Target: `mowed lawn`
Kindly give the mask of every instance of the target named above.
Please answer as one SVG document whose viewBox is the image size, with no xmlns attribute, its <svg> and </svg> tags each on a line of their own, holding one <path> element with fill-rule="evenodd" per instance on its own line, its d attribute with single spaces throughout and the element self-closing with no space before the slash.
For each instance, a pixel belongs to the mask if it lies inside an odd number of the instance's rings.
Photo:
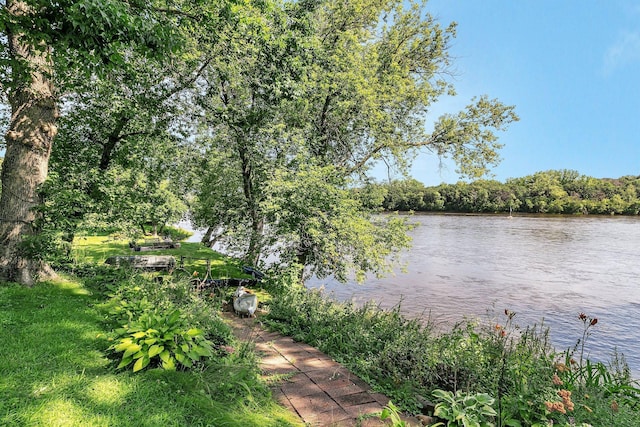
<svg viewBox="0 0 640 427">
<path fill-rule="evenodd" d="M 103 294 L 84 285 L 83 280 L 72 275 L 62 275 L 59 279 L 28 288 L 14 284 L 0 283 L 0 419 L 0 425 L 5 426 L 299 426 L 296 417 L 275 403 L 266 384 L 259 379 L 255 359 L 215 359 L 195 370 L 170 372 L 159 369 L 150 369 L 137 373 L 116 370 L 114 361 L 108 359 L 106 350 L 111 343 L 104 311 L 98 307 L 106 298 Z M 94 244 L 76 248 L 99 264 L 106 255 L 120 253 L 129 249 L 117 242 L 117 247 L 97 249 Z M 224 264 L 223 257 L 218 255 L 220 271 L 238 268 Z"/>
</svg>

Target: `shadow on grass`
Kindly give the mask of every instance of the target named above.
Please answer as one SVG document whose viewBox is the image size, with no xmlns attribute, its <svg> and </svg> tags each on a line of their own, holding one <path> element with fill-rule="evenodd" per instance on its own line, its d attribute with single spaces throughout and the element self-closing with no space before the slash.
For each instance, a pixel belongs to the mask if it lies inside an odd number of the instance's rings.
<svg viewBox="0 0 640 427">
<path fill-rule="evenodd" d="M 255 389 L 253 369 L 232 366 L 206 369 L 201 372 L 171 372 L 152 370 L 140 373 L 116 372 L 104 352 L 110 343 L 106 338 L 100 313 L 93 308 L 98 298 L 75 282 L 62 280 L 54 283 L 44 283 L 30 289 L 13 284 L 0 284 L 0 342 L 4 343 L 0 356 L 0 425 L 61 426 L 159 426 L 238 425 L 282 426 L 293 425 L 294 418 L 271 401 L 265 387 Z"/>
<path fill-rule="evenodd" d="M 211 275 L 215 278 L 241 277 L 250 278 L 251 276 L 243 273 L 241 264 L 239 260 L 221 254 L 199 243 L 191 243 L 187 242 L 181 243 L 180 248 L 151 250 L 143 252 L 134 252 L 125 240 L 105 240 L 106 236 L 81 236 L 74 239 L 73 250 L 74 258 L 83 263 L 89 263 L 99 265 L 104 263 L 107 258 L 118 255 L 126 256 L 141 255 L 172 255 L 178 263 L 184 257 L 184 267 L 190 274 L 197 270 L 201 278 L 206 273 L 207 259 L 211 264 Z"/>
</svg>

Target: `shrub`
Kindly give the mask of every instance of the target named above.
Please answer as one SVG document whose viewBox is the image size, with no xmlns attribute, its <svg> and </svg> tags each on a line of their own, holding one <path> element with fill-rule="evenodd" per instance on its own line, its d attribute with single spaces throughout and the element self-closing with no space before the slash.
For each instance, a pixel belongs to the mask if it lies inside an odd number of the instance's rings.
<svg viewBox="0 0 640 427">
<path fill-rule="evenodd" d="M 195 328 L 189 328 L 186 319 L 178 309 L 168 314 L 155 311 L 147 311 L 140 316 L 139 320 L 133 321 L 123 327 L 115 330 L 119 337 L 116 343 L 108 348 L 115 353 L 122 353 L 121 360 L 116 369 L 126 368 L 133 363 L 133 373 L 150 366 L 159 366 L 168 370 L 175 370 L 178 364 L 186 368 L 190 368 L 201 360 L 212 356 L 212 344 L 205 338 L 202 330 Z"/>
<path fill-rule="evenodd" d="M 186 239 L 192 236 L 193 232 L 180 228 L 172 226 L 164 226 L 162 229 L 162 235 L 170 238 L 174 241 L 181 241 Z"/>
<path fill-rule="evenodd" d="M 569 368 L 562 373 L 558 371 L 557 354 L 550 344 L 549 331 L 543 324 L 521 328 L 514 323 L 515 313 L 509 310 L 489 322 L 463 321 L 448 331 L 437 332 L 428 319 L 408 320 L 401 315 L 400 305 L 386 312 L 370 302 L 359 307 L 351 303 L 339 303 L 331 300 L 322 292 L 291 284 L 295 279 L 291 276 L 291 283 L 279 283 L 272 288 L 278 291 L 271 300 L 265 323 L 273 328 L 317 347 L 348 367 L 377 390 L 387 395 L 403 410 L 416 414 L 425 398 L 438 388 L 455 396 L 459 392 L 472 396 L 487 393 L 495 397 L 496 422 L 502 426 L 545 426 L 550 422 L 561 425 L 588 423 L 595 425 L 640 425 L 637 410 L 640 394 L 637 382 L 632 381 L 623 358 L 619 357 L 612 367 L 589 361 L 566 363 Z M 578 343 L 584 343 L 596 321 L 583 315 L 579 318 L 585 323 L 585 332 Z M 570 402 L 565 391 L 573 391 Z M 561 402 L 566 413 L 549 408 L 560 409 Z M 581 355 L 585 347 L 576 345 Z"/>
<path fill-rule="evenodd" d="M 488 427 L 492 427 L 496 424 L 493 421 L 497 414 L 493 407 L 495 399 L 485 393 L 471 394 L 458 391 L 456 393 L 436 389 L 432 393 L 437 402 L 435 408 L 434 415 L 439 418 L 447 421 L 447 423 L 441 422 L 434 424 L 433 427 L 443 426 Z"/>
<path fill-rule="evenodd" d="M 134 373 L 147 367 L 161 367 L 168 370 L 190 368 L 214 356 L 228 356 L 225 350 L 233 340 L 231 329 L 220 318 L 214 304 L 201 298 L 190 289 L 188 281 L 165 278 L 158 280 L 146 274 L 130 272 L 124 281 L 109 286 L 111 299 L 103 305 L 108 321 L 114 328 L 113 344 L 109 347 L 109 351 L 120 360 L 118 369 L 126 368 L 132 365 Z"/>
</svg>

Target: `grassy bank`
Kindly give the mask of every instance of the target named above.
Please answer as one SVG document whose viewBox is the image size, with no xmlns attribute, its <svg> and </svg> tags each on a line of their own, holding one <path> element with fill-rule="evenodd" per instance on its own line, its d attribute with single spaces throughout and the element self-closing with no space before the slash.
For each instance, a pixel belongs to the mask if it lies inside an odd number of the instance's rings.
<svg viewBox="0 0 640 427">
<path fill-rule="evenodd" d="M 596 320 L 583 313 L 574 320 L 583 324 L 584 334 L 576 339 L 577 347 L 559 352 L 550 346 L 548 338 L 549 331 L 544 325 L 518 326 L 516 313 L 506 311 L 490 322 L 480 323 L 474 321 L 462 322 L 444 334 L 432 326 L 427 319 L 406 319 L 400 313 L 400 308 L 384 312 L 374 305 L 359 306 L 332 301 L 320 291 L 308 291 L 304 288 L 283 284 L 281 293 L 273 299 L 266 321 L 271 327 L 317 347 L 345 365 L 379 391 L 391 397 L 398 406 L 411 412 L 432 411 L 451 426 L 473 425 L 490 426 L 640 426 L 640 385 L 631 378 L 623 356 L 614 354 L 610 364 L 596 363 L 583 357 L 588 351 L 590 331 L 598 326 Z"/>
<path fill-rule="evenodd" d="M 19 426 L 298 426 L 297 418 L 274 402 L 264 380 L 260 378 L 255 357 L 249 345 L 236 342 L 227 326 L 218 317 L 220 301 L 204 301 L 192 298 L 187 280 L 165 280 L 160 284 L 152 278 L 129 271 L 114 270 L 101 265 L 106 256 L 129 253 L 127 242 L 109 240 L 106 236 L 92 237 L 87 236 L 74 248 L 76 261 L 64 269 L 72 273 L 62 274 L 60 279 L 28 288 L 8 283 L 0 283 L 0 342 L 4 343 L 0 356 L 0 425 Z M 150 312 L 159 320 L 163 314 L 180 312 L 178 323 L 185 326 L 174 333 L 179 337 L 198 329 L 211 345 L 211 356 L 188 362 L 189 368 L 178 363 L 175 370 L 164 370 L 152 359 L 145 369 L 134 373 L 131 365 L 117 370 L 123 354 L 112 347 L 123 337 L 116 330 L 130 327 Z M 210 251 L 202 252 L 200 246 L 185 244 L 178 253 L 193 258 L 209 258 L 218 273 L 233 273 L 238 265 Z M 207 261 L 195 261 L 189 268 L 205 270 Z"/>
<path fill-rule="evenodd" d="M 108 236 L 78 236 L 71 252 L 73 262 L 59 265 L 60 279 L 28 289 L 14 284 L 0 284 L 0 340 L 4 345 L 0 357 L 0 425 L 83 426 L 295 426 L 299 421 L 273 401 L 250 344 L 238 343 L 219 314 L 233 289 L 219 289 L 214 293 L 196 294 L 189 279 L 206 276 L 209 264 L 212 277 L 243 277 L 240 263 L 196 244 L 183 243 L 179 249 L 151 251 L 146 254 L 171 254 L 185 263 L 172 273 L 144 273 L 104 266 L 104 260 L 111 255 L 132 255 L 128 242 Z M 574 350 L 556 351 L 548 343 L 548 330 L 543 326 L 517 326 L 517 314 L 506 311 L 491 323 L 463 322 L 444 334 L 432 327 L 428 321 L 405 319 L 398 308 L 387 312 L 373 305 L 339 304 L 318 291 L 308 291 L 296 283 L 297 271 L 272 273 L 259 292 L 264 306 L 263 322 L 272 328 L 317 347 L 351 369 L 406 412 L 428 412 L 449 425 L 517 426 L 640 426 L 640 386 L 629 377 L 622 355 L 615 355 L 610 364 L 594 363 L 582 357 L 598 321 L 583 313 L 575 320 L 583 324 L 584 332 Z"/>
</svg>

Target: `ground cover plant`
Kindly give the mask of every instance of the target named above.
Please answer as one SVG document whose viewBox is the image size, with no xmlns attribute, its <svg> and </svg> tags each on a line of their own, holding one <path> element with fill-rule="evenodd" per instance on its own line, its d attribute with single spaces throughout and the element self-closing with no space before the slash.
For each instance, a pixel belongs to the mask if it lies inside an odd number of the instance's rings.
<svg viewBox="0 0 640 427">
<path fill-rule="evenodd" d="M 258 378 L 257 362 L 249 344 L 237 343 L 219 315 L 229 290 L 203 294 L 195 293 L 189 278 L 210 273 L 214 278 L 242 275 L 241 264 L 195 244 L 184 244 L 178 249 L 149 252 L 185 256 L 181 271 L 160 274 L 117 269 L 104 264 L 105 257 L 132 253 L 126 238 L 80 235 L 73 249 L 73 262 L 59 264 L 60 280 L 42 283 L 31 289 L 8 283 L 1 284 L 0 338 L 5 345 L 0 357 L 0 425 L 121 425 L 126 426 L 187 425 L 237 425 L 276 426 L 298 425 L 294 416 L 273 402 L 265 382 Z M 609 364 L 591 361 L 583 356 L 598 320 L 580 312 L 575 318 L 585 326 L 575 348 L 557 352 L 548 343 L 548 331 L 542 324 L 521 328 L 516 324 L 517 314 L 507 310 L 485 324 L 467 320 L 442 333 L 427 319 L 407 319 L 400 314 L 400 307 L 386 311 L 371 303 L 360 306 L 336 303 L 328 295 L 293 284 L 300 275 L 295 271 L 273 272 L 262 301 L 269 301 L 263 321 L 273 328 L 320 348 L 391 398 L 389 420 L 399 410 L 416 413 L 432 404 L 433 423 L 452 425 L 543 426 L 551 425 L 640 426 L 639 403 L 640 389 L 630 376 L 623 355 L 615 355 Z"/>
<path fill-rule="evenodd" d="M 118 269 L 102 264 L 108 254 L 126 254 L 129 249 L 126 241 L 109 241 L 107 236 L 86 236 L 74 250 L 80 256 L 60 270 L 59 278 L 28 288 L 12 283 L 0 283 L 0 341 L 4 344 L 0 356 L 0 424 L 10 426 L 151 426 L 218 425 L 241 426 L 299 426 L 297 418 L 272 400 L 268 386 L 259 376 L 258 365 L 250 345 L 237 342 L 219 315 L 222 299 L 200 298 L 191 288 L 188 280 L 150 274 Z M 136 336 L 134 329 L 146 319 L 151 322 L 137 332 L 146 332 L 166 326 L 162 352 L 149 341 L 144 354 L 121 367 L 123 353 L 115 349 L 125 335 Z M 223 257 L 209 251 L 212 261 L 223 272 L 236 268 L 234 264 L 223 266 Z M 193 258 L 200 257 L 197 244 L 181 247 L 184 255 Z M 176 336 L 182 336 L 200 346 L 196 351 L 192 345 L 185 351 Z M 175 366 L 163 365 L 165 358 L 160 356 L 166 349 L 171 356 Z M 135 373 L 133 365 L 143 359 Z M 179 347 L 169 348 L 174 343 L 180 343 Z"/>
<path fill-rule="evenodd" d="M 594 362 L 584 357 L 584 348 L 589 345 L 590 328 L 594 328 L 598 321 L 582 313 L 576 315 L 576 321 L 585 324 L 584 334 L 576 339 L 576 348 L 555 350 L 549 343 L 549 330 L 543 324 L 521 327 L 516 322 L 516 313 L 507 310 L 484 322 L 466 320 L 446 331 L 437 330 L 429 319 L 406 319 L 400 313 L 400 307 L 384 311 L 373 303 L 357 306 L 351 303 L 338 303 L 322 292 L 287 283 L 285 278 L 273 284 L 274 295 L 265 321 L 270 327 L 315 346 L 347 366 L 381 392 L 387 394 L 400 409 L 414 413 L 423 410 L 440 417 L 441 425 L 547 426 L 552 425 L 632 426 L 640 425 L 640 385 L 631 378 L 623 356 L 614 354 L 610 363 Z"/>
</svg>

